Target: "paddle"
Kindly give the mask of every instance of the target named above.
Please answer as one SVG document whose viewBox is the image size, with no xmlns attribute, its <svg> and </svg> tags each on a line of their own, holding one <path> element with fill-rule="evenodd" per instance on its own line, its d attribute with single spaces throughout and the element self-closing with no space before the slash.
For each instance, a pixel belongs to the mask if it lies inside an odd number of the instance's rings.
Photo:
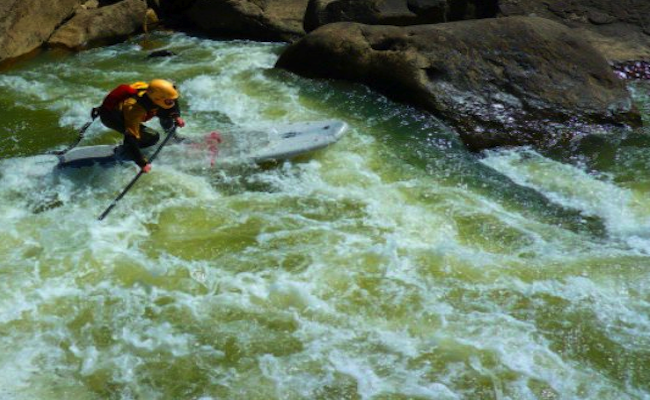
<svg viewBox="0 0 650 400">
<path fill-rule="evenodd" d="M 49 154 L 58 155 L 62 155 L 64 154 L 78 145 L 84 137 L 86 131 L 92 124 L 95 120 L 99 114 L 99 108 L 93 108 L 91 112 L 91 120 L 82 126 L 78 133 L 78 137 L 76 141 L 65 149 L 60 151 L 55 151 L 47 153 Z"/>
<path fill-rule="evenodd" d="M 110 212 L 116 205 L 118 201 L 120 201 L 137 181 L 144 173 L 141 169 L 138 173 L 124 189 L 117 197 L 108 207 L 98 218 L 99 221 L 103 220 Z M 167 135 L 163 141 L 150 158 L 149 162 L 152 163 L 162 149 L 166 144 L 175 134 L 176 128 L 175 124 L 174 127 L 169 131 Z"/>
</svg>

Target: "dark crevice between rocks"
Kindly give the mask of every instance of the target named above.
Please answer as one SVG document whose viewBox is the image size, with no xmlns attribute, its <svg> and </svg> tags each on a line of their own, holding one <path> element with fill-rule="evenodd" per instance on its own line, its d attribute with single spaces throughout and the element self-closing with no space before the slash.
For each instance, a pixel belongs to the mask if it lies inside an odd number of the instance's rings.
<svg viewBox="0 0 650 400">
<path fill-rule="evenodd" d="M 154 0 L 147 0 L 147 6 L 155 11 L 156 14 L 160 20 L 161 25 L 166 29 L 170 29 L 184 32 L 188 32 L 196 37 L 201 30 L 189 21 L 186 14 L 196 2 L 196 0 L 188 0 L 180 2 L 174 2 Z M 197 35 L 196 35 L 192 32 L 197 32 Z"/>
<path fill-rule="evenodd" d="M 477 18 L 475 19 L 495 18 L 499 11 L 499 0 L 457 0 L 448 2 L 447 21 L 458 21 Z"/>
<path fill-rule="evenodd" d="M 337 1 L 327 4 L 324 11 L 332 20 L 341 21 L 351 21 L 363 23 L 372 23 L 372 16 L 380 13 L 380 11 L 375 4 L 363 2 L 358 2 L 351 0 L 346 1 Z"/>
<path fill-rule="evenodd" d="M 424 22 L 421 23 L 432 23 L 433 21 L 446 22 L 447 0 L 407 0 L 407 9 L 416 15 Z"/>
<path fill-rule="evenodd" d="M 77 48 L 69 48 L 64 45 L 55 44 L 55 45 L 48 43 L 51 38 L 56 34 L 58 30 L 62 28 L 76 16 L 78 15 L 81 5 L 79 5 L 72 11 L 70 15 L 59 23 L 54 29 L 48 38 L 42 43 L 42 48 L 47 50 L 54 49 L 61 52 L 69 54 L 86 49 L 94 47 L 110 46 L 122 42 L 132 36 L 132 34 L 126 35 L 116 36 L 112 38 L 94 40 L 84 44 Z M 115 4 L 125 0 L 100 0 L 97 7 L 87 10 L 89 11 L 93 11 Z M 139 30 L 133 34 L 141 33 L 141 30 Z"/>
<path fill-rule="evenodd" d="M 499 10 L 499 0 L 477 0 L 474 2 L 476 5 L 476 14 L 477 18 L 496 18 Z"/>
<path fill-rule="evenodd" d="M 404 51 L 408 47 L 406 43 L 402 40 L 398 38 L 386 38 L 378 42 L 370 43 L 371 48 L 376 51 Z"/>
<path fill-rule="evenodd" d="M 112 5 L 120 2 L 123 0 L 100 0 L 98 1 L 99 7 L 102 7 Z"/>
<path fill-rule="evenodd" d="M 57 31 L 71 20 L 77 15 L 78 8 L 75 8 L 71 13 L 58 24 L 55 27 L 52 31 L 50 35 L 43 42 L 43 46 L 47 48 L 47 43 L 50 39 Z"/>
<path fill-rule="evenodd" d="M 427 77 L 430 81 L 435 81 L 444 80 L 446 76 L 446 74 L 444 70 L 436 67 L 431 66 L 423 69 Z"/>
</svg>

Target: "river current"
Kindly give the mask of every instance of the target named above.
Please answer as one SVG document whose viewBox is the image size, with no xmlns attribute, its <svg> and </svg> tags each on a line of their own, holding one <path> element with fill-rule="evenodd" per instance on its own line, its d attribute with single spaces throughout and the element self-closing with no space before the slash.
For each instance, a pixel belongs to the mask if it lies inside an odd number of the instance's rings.
<svg viewBox="0 0 650 400">
<path fill-rule="evenodd" d="M 213 40 L 164 33 L 68 56 L 51 51 L 0 74 L 0 399 L 203 399 L 612 399 L 650 399 L 650 153 L 646 147 L 629 145 L 567 157 L 521 148 L 469 154 L 451 131 L 428 114 L 389 100 L 360 85 L 307 79 L 272 68 L 285 44 Z M 243 151 L 256 143 L 250 132 L 262 132 L 275 124 L 337 118 L 350 124 L 346 136 L 327 149 L 285 163 L 257 166 L 238 159 L 220 162 L 165 148 L 153 166 L 102 223 L 96 219 L 138 171 L 134 164 L 58 171 L 55 159 L 42 154 L 71 145 L 93 107 L 117 84 L 165 77 L 179 84 L 187 126 L 178 132 L 194 138 L 214 130 L 222 131 L 225 145 Z M 119 136 L 94 122 L 80 145 L 118 143 Z M 629 85 L 646 121 L 650 123 L 650 84 Z M 151 50 L 170 50 L 172 57 L 146 58 Z"/>
</svg>

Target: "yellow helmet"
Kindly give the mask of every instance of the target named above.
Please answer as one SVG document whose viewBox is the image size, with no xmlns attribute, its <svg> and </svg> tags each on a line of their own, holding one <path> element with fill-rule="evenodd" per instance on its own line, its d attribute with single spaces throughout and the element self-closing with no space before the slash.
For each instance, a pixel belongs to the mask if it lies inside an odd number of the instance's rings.
<svg viewBox="0 0 650 400">
<path fill-rule="evenodd" d="M 165 109 L 169 109 L 173 107 L 177 98 L 179 97 L 179 93 L 173 84 L 169 81 L 161 79 L 155 79 L 150 82 L 146 92 L 150 99 L 157 105 Z"/>
</svg>

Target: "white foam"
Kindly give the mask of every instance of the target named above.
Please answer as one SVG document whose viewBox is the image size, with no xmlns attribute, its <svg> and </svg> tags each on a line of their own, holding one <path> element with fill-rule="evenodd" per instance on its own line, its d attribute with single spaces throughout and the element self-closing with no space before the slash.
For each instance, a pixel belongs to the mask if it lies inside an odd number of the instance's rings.
<svg viewBox="0 0 650 400">
<path fill-rule="evenodd" d="M 628 243 L 640 245 L 646 250 L 650 250 L 640 238 L 650 236 L 650 204 L 635 194 L 632 190 L 618 187 L 613 182 L 588 173 L 574 166 L 553 161 L 545 158 L 531 150 L 511 150 L 507 151 L 491 152 L 483 162 L 508 176 L 519 184 L 531 187 L 541 192 L 551 200 L 566 207 L 581 210 L 586 214 L 599 216 L 606 222 L 608 230 L 612 235 L 633 239 Z"/>
<path fill-rule="evenodd" d="M 2 75 L 0 78 L 0 86 L 15 93 L 21 93 L 23 99 L 29 100 L 31 99 L 41 101 L 49 100 L 51 97 L 50 87 L 47 83 L 36 80 L 29 80 L 20 76 Z M 28 101 L 17 103 L 28 108 L 30 102 Z"/>
</svg>

